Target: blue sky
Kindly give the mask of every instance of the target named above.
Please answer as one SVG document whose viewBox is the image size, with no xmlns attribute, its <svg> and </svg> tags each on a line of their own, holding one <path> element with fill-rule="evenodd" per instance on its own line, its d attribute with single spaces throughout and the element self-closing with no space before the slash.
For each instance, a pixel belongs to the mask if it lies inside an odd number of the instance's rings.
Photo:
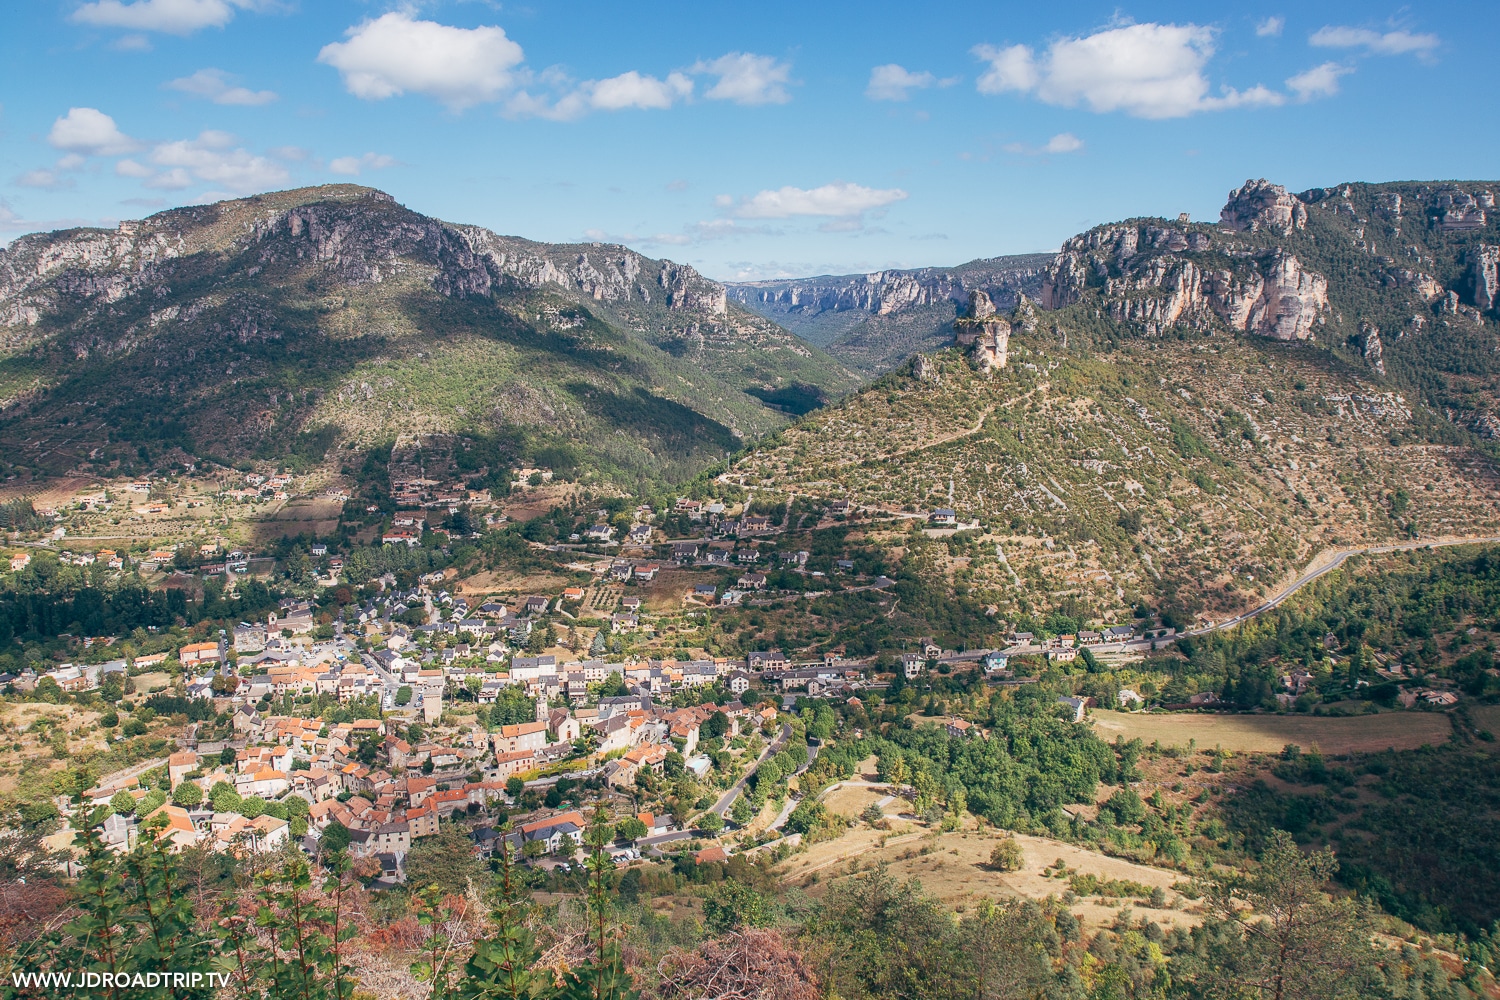
<svg viewBox="0 0 1500 1000">
<path fill-rule="evenodd" d="M 957 263 L 977 257 L 1049 249 L 1089 225 L 1137 214 L 1215 216 L 1229 188 L 1261 175 L 1296 189 L 1353 180 L 1491 178 L 1500 175 L 1500 140 L 1492 124 L 1500 21 L 1487 3 L 1378 7 L 1368 3 L 1143 4 L 811 3 L 399 3 L 314 0 L 31 0 L 0 11 L 0 240 L 38 229 L 114 223 L 178 204 L 348 179 L 384 188 L 414 210 L 540 241 L 616 240 L 726 280 Z"/>
</svg>

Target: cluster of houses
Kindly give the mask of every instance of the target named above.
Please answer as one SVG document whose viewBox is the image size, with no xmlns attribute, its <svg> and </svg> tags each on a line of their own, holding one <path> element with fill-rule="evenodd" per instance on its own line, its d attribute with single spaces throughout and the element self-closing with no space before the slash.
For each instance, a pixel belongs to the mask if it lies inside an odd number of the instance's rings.
<svg viewBox="0 0 1500 1000">
<path fill-rule="evenodd" d="M 710 758 L 697 752 L 703 728 L 716 713 L 724 713 L 723 736 L 774 723 L 776 711 L 733 703 L 676 709 L 655 705 L 647 693 L 601 699 L 590 708 L 551 707 L 545 695 L 537 698 L 534 720 L 492 729 L 482 726 L 444 731 L 443 737 L 413 744 L 375 718 L 335 724 L 316 718 L 260 714 L 243 705 L 234 715 L 235 742 L 176 752 L 166 761 L 170 799 L 149 810 L 118 810 L 102 825 L 105 842 L 125 851 L 138 839 L 141 822 L 159 814 L 166 821 L 163 835 L 175 849 L 199 846 L 221 851 L 252 852 L 277 848 L 296 835 L 310 852 L 334 823 L 347 831 L 351 854 L 379 858 L 390 876 L 399 879 L 412 842 L 437 833 L 440 821 L 458 815 L 469 816 L 516 800 L 506 783 L 513 778 L 535 778 L 541 767 L 586 754 L 611 787 L 633 786 L 643 771 L 661 771 L 670 753 L 681 753 L 687 769 L 701 777 L 711 766 Z M 579 841 L 586 823 L 575 813 L 562 813 L 525 823 L 511 835 L 518 847 L 537 840 L 551 853 Z M 89 789 L 83 799 L 89 807 L 115 802 L 122 791 L 140 803 L 153 793 L 133 774 Z M 484 827 L 474 832 L 481 849 L 495 847 L 495 832 Z M 197 785 L 197 795 L 181 795 L 183 784 Z M 663 824 L 653 819 L 647 828 L 657 833 Z"/>
</svg>

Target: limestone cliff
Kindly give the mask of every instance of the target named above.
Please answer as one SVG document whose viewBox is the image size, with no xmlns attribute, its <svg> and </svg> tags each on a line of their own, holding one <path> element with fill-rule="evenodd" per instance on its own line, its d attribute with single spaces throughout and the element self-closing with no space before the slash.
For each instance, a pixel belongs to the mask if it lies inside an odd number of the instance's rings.
<svg viewBox="0 0 1500 1000">
<path fill-rule="evenodd" d="M 955 321 L 955 343 L 965 348 L 979 371 L 985 374 L 1006 366 L 1011 324 L 999 316 L 993 303 L 987 294 L 979 289 L 970 292 L 967 314 Z"/>
<path fill-rule="evenodd" d="M 1310 340 L 1327 305 L 1328 279 L 1305 268 L 1295 255 L 1276 248 L 1254 252 L 1231 244 L 1220 246 L 1209 232 L 1187 229 L 1187 224 L 1146 224 L 1101 227 L 1066 241 L 1044 278 L 1040 300 L 1043 308 L 1060 309 L 1079 302 L 1090 288 L 1096 289 L 1114 321 L 1138 325 L 1153 336 L 1180 325 L 1205 328 L 1219 323 L 1233 330 L 1288 340 Z"/>
</svg>

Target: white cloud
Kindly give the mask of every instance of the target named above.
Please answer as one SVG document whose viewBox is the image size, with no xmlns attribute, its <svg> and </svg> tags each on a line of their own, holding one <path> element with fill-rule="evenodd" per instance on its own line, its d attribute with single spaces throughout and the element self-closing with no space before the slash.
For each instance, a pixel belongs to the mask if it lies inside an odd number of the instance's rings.
<svg viewBox="0 0 1500 1000">
<path fill-rule="evenodd" d="M 1278 37 L 1282 34 L 1285 24 L 1285 18 L 1278 16 L 1270 16 L 1258 23 L 1255 30 L 1257 37 Z"/>
<path fill-rule="evenodd" d="M 763 190 L 735 206 L 733 214 L 739 218 L 778 219 L 799 216 L 816 216 L 838 218 L 855 218 L 869 211 L 884 208 L 909 196 L 902 189 L 874 189 L 847 182 L 835 182 L 810 190 L 787 186 L 774 190 Z"/>
<path fill-rule="evenodd" d="M 972 52 L 990 65 L 977 82 L 980 93 L 995 94 L 1011 91 L 1031 93 L 1045 103 L 1069 107 L 1083 106 L 1098 113 L 1121 111 L 1139 118 L 1158 119 L 1181 117 L 1198 112 L 1284 103 L 1285 97 L 1259 85 L 1242 91 L 1226 87 L 1215 97 L 1202 71 L 1215 51 L 1213 29 L 1204 26 L 1145 23 L 1106 29 L 1087 36 L 1058 39 L 1039 55 L 1023 44 L 1000 49 L 989 45 L 976 46 Z"/>
<path fill-rule="evenodd" d="M 140 179 L 152 176 L 152 169 L 132 159 L 126 158 L 117 161 L 115 165 L 115 173 L 120 176 Z"/>
<path fill-rule="evenodd" d="M 267 152 L 271 155 L 280 159 L 295 162 L 305 161 L 309 155 L 307 150 L 297 146 L 286 145 L 269 148 Z"/>
<path fill-rule="evenodd" d="M 664 81 L 632 71 L 614 77 L 591 84 L 589 97 L 591 106 L 601 110 L 618 110 L 630 108 L 651 109 L 669 109 L 675 101 L 689 96 L 693 89 L 693 81 L 681 73 L 673 73 Z"/>
<path fill-rule="evenodd" d="M 357 176 L 365 169 L 383 169 L 394 165 L 398 162 L 390 155 L 368 152 L 360 156 L 349 156 L 337 158 L 329 162 L 329 170 L 336 174 L 351 176 Z"/>
<path fill-rule="evenodd" d="M 540 117 L 560 121 L 576 120 L 591 111 L 616 111 L 632 109 L 666 109 L 691 97 L 694 87 L 694 81 L 681 72 L 670 73 L 664 80 L 632 70 L 618 76 L 598 81 L 585 81 L 575 84 L 554 74 L 551 81 L 567 90 L 561 97 L 550 98 L 523 91 L 513 96 L 507 103 L 506 112 L 513 117 Z"/>
<path fill-rule="evenodd" d="M 55 190 L 71 186 L 73 181 L 56 169 L 38 168 L 24 173 L 15 178 L 15 182 L 18 186 L 42 189 Z"/>
<path fill-rule="evenodd" d="M 381 100 L 409 92 L 429 95 L 454 110 L 497 99 L 514 86 L 513 70 L 523 62 L 523 50 L 496 25 L 467 29 L 414 19 L 411 14 L 398 10 L 348 29 L 345 41 L 324 45 L 317 60 L 340 71 L 347 91 L 366 100 Z"/>
<path fill-rule="evenodd" d="M 887 64 L 872 68 L 870 79 L 865 92 L 866 97 L 872 100 L 895 101 L 903 101 L 909 99 L 909 90 L 929 88 L 939 82 L 931 72 L 912 72 L 897 64 Z"/>
<path fill-rule="evenodd" d="M 1075 152 L 1085 147 L 1085 142 L 1072 134 L 1064 132 L 1053 136 L 1046 143 L 1039 147 L 1031 146 L 1020 142 L 1007 144 L 1004 148 L 1006 152 L 1025 155 L 1058 154 L 1065 154 Z"/>
<path fill-rule="evenodd" d="M 144 181 L 146 187 L 178 190 L 198 182 L 210 183 L 233 194 L 247 194 L 266 190 L 286 183 L 291 176 L 281 164 L 235 145 L 236 137 L 221 131 L 203 131 L 196 139 L 160 143 L 151 150 L 150 161 L 163 170 Z"/>
<path fill-rule="evenodd" d="M 173 80 L 166 86 L 178 91 L 205 98 L 222 105 L 260 106 L 275 101 L 278 95 L 270 90 L 256 91 L 232 84 L 232 76 L 219 69 L 208 68 L 200 70 L 189 76 Z"/>
<path fill-rule="evenodd" d="M 99 27 L 115 27 L 138 31 L 152 31 L 185 36 L 206 27 L 222 27 L 233 18 L 236 8 L 255 8 L 263 5 L 252 0 L 137 0 L 128 3 L 121 0 L 98 0 L 81 5 L 70 17 L 74 22 Z"/>
<path fill-rule="evenodd" d="M 48 134 L 48 141 L 55 148 L 85 155 L 119 155 L 139 149 L 140 143 L 121 132 L 113 119 L 95 108 L 74 107 L 66 115 L 56 119 Z"/>
<path fill-rule="evenodd" d="M 1383 33 L 1372 30 L 1345 26 L 1325 26 L 1309 37 L 1309 44 L 1317 47 L 1336 48 L 1361 48 L 1372 54 L 1386 55 L 1417 54 L 1423 56 L 1429 55 L 1442 43 L 1436 34 L 1410 32 L 1403 30 L 1395 30 Z"/>
<path fill-rule="evenodd" d="M 790 79 L 791 66 L 772 57 L 750 53 L 732 52 L 711 61 L 699 61 L 688 71 L 694 74 L 706 74 L 719 77 L 717 82 L 704 93 L 711 100 L 725 100 L 744 105 L 779 104 L 790 102 L 791 97 L 786 88 Z"/>
<path fill-rule="evenodd" d="M 1355 71 L 1352 67 L 1344 66 L 1334 62 L 1327 62 L 1289 78 L 1285 81 L 1288 89 L 1294 93 L 1300 101 L 1306 101 L 1333 96 L 1339 92 L 1339 78 Z"/>
<path fill-rule="evenodd" d="M 192 174 L 186 169 L 179 167 L 150 175 L 143 183 L 145 187 L 157 190 L 181 190 L 191 186 L 194 182 Z"/>
</svg>

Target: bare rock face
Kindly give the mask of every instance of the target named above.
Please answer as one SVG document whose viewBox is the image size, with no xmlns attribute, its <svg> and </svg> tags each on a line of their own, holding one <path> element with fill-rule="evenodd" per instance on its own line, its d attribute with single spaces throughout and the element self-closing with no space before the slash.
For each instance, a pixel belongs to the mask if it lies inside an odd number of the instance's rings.
<svg viewBox="0 0 1500 1000">
<path fill-rule="evenodd" d="M 913 375 L 918 381 L 932 383 L 940 381 L 940 376 L 936 364 L 926 355 L 918 354 L 914 360 L 912 369 Z"/>
<path fill-rule="evenodd" d="M 1011 323 L 998 316 L 993 302 L 984 291 L 974 290 L 970 294 L 967 314 L 955 321 L 955 343 L 969 348 L 970 356 L 980 371 L 986 374 L 996 369 L 1005 367 L 1008 359 L 1008 341 L 1011 331 Z"/>
<path fill-rule="evenodd" d="M 1475 307 L 1482 311 L 1487 311 L 1495 307 L 1500 298 L 1500 247 L 1481 244 L 1470 253 L 1469 276 L 1473 286 L 1473 300 Z"/>
<path fill-rule="evenodd" d="M 1263 178 L 1246 181 L 1245 185 L 1231 192 L 1220 216 L 1221 225 L 1233 231 L 1258 231 L 1263 229 L 1287 236 L 1295 229 L 1303 229 L 1307 219 L 1306 206 L 1282 186 L 1273 184 Z"/>
<path fill-rule="evenodd" d="M 1303 269 L 1296 256 L 1278 251 L 1259 295 L 1252 305 L 1243 329 L 1279 340 L 1312 340 L 1314 323 L 1328 306 L 1328 281 L 1323 276 Z"/>
<path fill-rule="evenodd" d="M 1360 329 L 1360 344 L 1363 357 L 1367 364 L 1381 375 L 1385 375 L 1386 371 L 1383 362 L 1383 348 L 1378 328 L 1367 322 L 1362 322 Z"/>
<path fill-rule="evenodd" d="M 1101 304 L 1117 322 L 1138 324 L 1151 336 L 1181 325 L 1206 328 L 1221 322 L 1235 330 L 1286 340 L 1311 339 L 1318 320 L 1328 305 L 1328 282 L 1322 275 L 1306 270 L 1295 256 L 1281 249 L 1255 252 L 1228 247 L 1218 253 L 1209 234 L 1156 225 L 1104 226 L 1068 240 L 1049 268 L 1042 287 L 1041 306 L 1054 310 L 1079 302 L 1088 290 L 1101 290 Z"/>
</svg>

